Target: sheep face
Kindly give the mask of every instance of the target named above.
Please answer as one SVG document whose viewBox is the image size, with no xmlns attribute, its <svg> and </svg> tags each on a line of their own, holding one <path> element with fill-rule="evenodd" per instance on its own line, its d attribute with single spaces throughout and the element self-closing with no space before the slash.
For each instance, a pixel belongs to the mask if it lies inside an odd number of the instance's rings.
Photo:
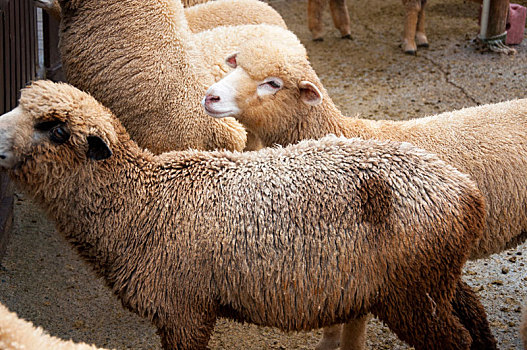
<svg viewBox="0 0 527 350">
<path fill-rule="evenodd" d="M 25 165 L 34 164 L 34 160 L 38 158 L 40 162 L 47 163 L 43 168 L 52 173 L 58 167 L 72 167 L 89 159 L 100 160 L 108 158 L 112 153 L 108 146 L 108 133 L 100 133 L 99 129 L 90 118 L 83 117 L 85 112 L 87 116 L 109 112 L 104 110 L 94 111 L 85 110 L 89 106 L 82 101 L 76 106 L 72 99 L 60 94 L 65 89 L 72 89 L 64 84 L 55 86 L 48 82 L 38 82 L 23 90 L 19 106 L 10 112 L 0 116 L 0 167 L 8 169 L 23 169 Z M 57 107 L 52 109 L 48 107 L 51 101 L 55 102 Z"/>
<path fill-rule="evenodd" d="M 232 116 L 239 120 L 247 128 L 256 133 L 260 130 L 264 129 L 268 131 L 272 129 L 276 132 L 291 128 L 291 110 L 295 110 L 295 115 L 302 113 L 297 113 L 310 107 L 320 105 L 324 96 L 314 83 L 309 81 L 283 77 L 279 77 L 280 69 L 264 76 L 254 73 L 238 64 L 237 54 L 233 54 L 226 59 L 226 63 L 235 69 L 225 77 L 210 87 L 202 101 L 202 105 L 207 113 L 213 117 L 220 118 Z"/>
</svg>

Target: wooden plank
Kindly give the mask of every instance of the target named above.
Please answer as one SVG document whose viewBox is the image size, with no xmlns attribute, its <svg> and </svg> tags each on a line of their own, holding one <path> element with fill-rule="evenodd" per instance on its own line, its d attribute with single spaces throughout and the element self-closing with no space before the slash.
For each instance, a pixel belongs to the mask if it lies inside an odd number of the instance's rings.
<svg viewBox="0 0 527 350">
<path fill-rule="evenodd" d="M 28 51 L 28 47 L 26 39 L 27 37 L 27 32 L 26 28 L 27 24 L 27 0 L 21 0 L 17 2 L 19 10 L 19 15 L 17 23 L 18 23 L 19 33 L 18 37 L 16 39 L 19 50 L 19 56 L 18 61 L 21 63 L 17 65 L 20 69 L 19 74 L 19 79 L 17 88 L 17 92 L 25 82 L 27 78 L 28 56 L 27 58 Z M 17 103 L 18 101 L 18 93 L 17 95 Z"/>
<path fill-rule="evenodd" d="M 506 25 L 509 8 L 509 0 L 491 0 L 489 10 L 489 20 L 487 30 L 487 38 L 491 38 L 505 33 L 506 29 Z"/>
<path fill-rule="evenodd" d="M 0 36 L 0 113 L 6 112 L 6 92 L 7 86 L 5 78 L 5 57 L 6 53 L 5 46 L 5 37 L 4 33 L 6 32 L 5 19 L 5 11 L 6 7 L 4 2 L 0 2 L 0 31 L 1 29 Z"/>
<path fill-rule="evenodd" d="M 30 64 L 28 73 L 30 78 L 28 79 L 32 80 L 36 77 L 37 71 L 36 73 L 36 68 L 38 64 L 38 54 L 37 31 L 37 26 L 36 9 L 33 1 L 29 1 L 29 25 L 28 29 L 29 33 L 30 53 L 30 60 L 31 64 Z"/>
</svg>

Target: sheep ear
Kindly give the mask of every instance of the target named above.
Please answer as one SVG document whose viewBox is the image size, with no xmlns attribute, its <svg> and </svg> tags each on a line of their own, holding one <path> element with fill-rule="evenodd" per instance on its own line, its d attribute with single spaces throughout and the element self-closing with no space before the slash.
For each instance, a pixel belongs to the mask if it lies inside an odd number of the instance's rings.
<svg viewBox="0 0 527 350">
<path fill-rule="evenodd" d="M 236 53 L 232 54 L 227 57 L 225 61 L 228 66 L 232 68 L 236 68 L 237 66 L 237 62 L 236 60 L 238 53 L 237 51 Z"/>
<path fill-rule="evenodd" d="M 89 148 L 88 149 L 87 156 L 92 159 L 97 160 L 97 161 L 106 159 L 112 156 L 112 152 L 108 146 L 100 137 L 96 136 L 88 136 L 87 139 Z"/>
<path fill-rule="evenodd" d="M 318 88 L 312 83 L 308 81 L 300 81 L 299 85 L 301 100 L 308 105 L 315 106 L 321 103 L 323 98 L 322 94 Z"/>
</svg>

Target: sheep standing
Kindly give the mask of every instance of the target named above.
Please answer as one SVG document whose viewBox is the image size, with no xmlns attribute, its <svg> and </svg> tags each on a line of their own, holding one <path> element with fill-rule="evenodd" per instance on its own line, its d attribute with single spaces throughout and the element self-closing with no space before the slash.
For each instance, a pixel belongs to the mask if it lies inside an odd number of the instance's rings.
<svg viewBox="0 0 527 350">
<path fill-rule="evenodd" d="M 19 107 L 0 117 L 0 167 L 7 168 L 14 182 L 44 208 L 59 230 L 106 281 L 126 306 L 157 325 L 164 349 L 204 349 L 218 315 L 286 330 L 305 330 L 330 325 L 369 312 L 379 316 L 398 336 L 418 349 L 470 349 L 472 336 L 487 324 L 485 312 L 472 291 L 459 279 L 472 244 L 480 237 L 484 226 L 484 200 L 470 179 L 434 156 L 407 143 L 328 137 L 318 141 L 305 141 L 294 146 L 243 153 L 183 151 L 155 155 L 136 146 L 113 114 L 88 95 L 66 84 L 37 82 L 22 91 Z"/>
<path fill-rule="evenodd" d="M 207 35 L 215 37 L 220 28 L 199 33 L 198 37 L 190 31 L 181 2 L 170 0 L 60 0 L 62 15 L 60 27 L 60 49 L 65 73 L 69 82 L 91 94 L 117 114 L 138 144 L 156 153 L 176 149 L 211 149 L 222 148 L 241 151 L 245 146 L 246 134 L 242 126 L 233 119 L 222 122 L 211 122 L 211 118 L 204 113 L 199 102 L 205 90 L 214 80 L 213 70 L 218 70 L 217 65 L 211 68 L 204 62 L 203 51 L 219 52 L 214 57 L 223 64 L 224 52 L 221 47 L 225 44 L 230 50 L 233 41 L 243 42 L 261 33 L 242 27 L 226 44 L 216 39 L 212 47 L 204 47 L 198 39 Z M 230 34 L 234 27 L 226 27 Z"/>
<path fill-rule="evenodd" d="M 276 28 L 276 33 L 242 46 L 238 54 L 230 56 L 227 61 L 237 69 L 209 89 L 203 103 L 209 114 L 217 117 L 234 116 L 249 130 L 262 140 L 264 146 L 292 144 L 307 138 L 317 138 L 330 133 L 352 137 L 387 139 L 409 142 L 437 154 L 446 162 L 467 173 L 473 178 L 484 195 L 487 203 L 487 227 L 481 240 L 472 247 L 471 259 L 485 257 L 515 246 L 527 238 L 527 190 L 523 174 L 527 172 L 527 99 L 463 109 L 458 111 L 407 121 L 375 121 L 343 116 L 333 103 L 307 59 L 305 49 L 294 35 L 287 36 L 285 31 Z M 272 39 L 279 36 L 280 41 Z"/>
<path fill-rule="evenodd" d="M 105 350 L 96 347 L 96 346 L 83 343 L 75 343 L 72 341 L 65 341 L 49 335 L 41 327 L 35 327 L 29 322 L 18 318 L 16 314 L 9 311 L 4 305 L 0 304 L 0 349 L 5 350 Z"/>
</svg>

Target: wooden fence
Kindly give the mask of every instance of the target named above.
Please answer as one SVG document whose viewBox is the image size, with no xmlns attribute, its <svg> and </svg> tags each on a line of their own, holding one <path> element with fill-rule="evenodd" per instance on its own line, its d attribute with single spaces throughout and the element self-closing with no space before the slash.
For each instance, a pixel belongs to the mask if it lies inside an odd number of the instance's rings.
<svg viewBox="0 0 527 350">
<path fill-rule="evenodd" d="M 16 107 L 20 89 L 37 76 L 38 58 L 37 31 L 36 12 L 32 0 L 0 0 L 0 115 Z M 12 187 L 5 173 L 0 173 L 0 260 L 4 254 L 13 218 L 13 196 Z"/>
</svg>

